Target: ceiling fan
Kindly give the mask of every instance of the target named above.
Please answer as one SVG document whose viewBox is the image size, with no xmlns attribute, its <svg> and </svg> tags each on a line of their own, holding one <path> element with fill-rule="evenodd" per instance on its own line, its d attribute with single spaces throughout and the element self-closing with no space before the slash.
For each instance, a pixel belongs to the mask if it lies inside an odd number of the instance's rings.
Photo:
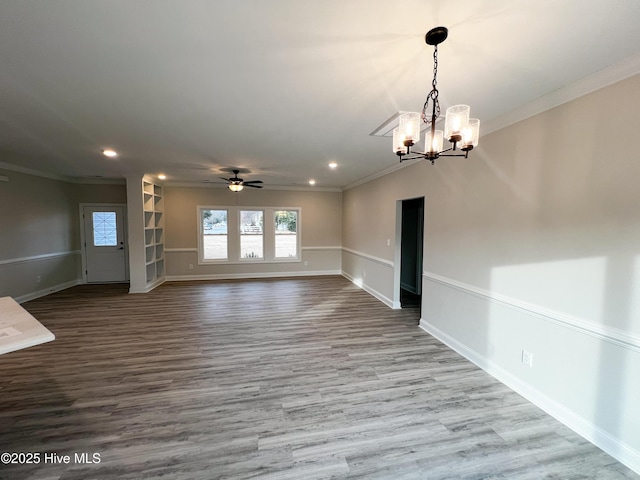
<svg viewBox="0 0 640 480">
<path fill-rule="evenodd" d="M 245 181 L 237 175 L 241 172 L 237 169 L 232 170 L 235 176 L 230 178 L 226 178 L 220 177 L 219 178 L 228 182 L 228 186 L 231 191 L 237 192 L 241 191 L 244 187 L 263 188 L 261 185 L 254 185 L 256 184 L 260 184 L 264 183 L 260 180 L 249 181 Z"/>
</svg>

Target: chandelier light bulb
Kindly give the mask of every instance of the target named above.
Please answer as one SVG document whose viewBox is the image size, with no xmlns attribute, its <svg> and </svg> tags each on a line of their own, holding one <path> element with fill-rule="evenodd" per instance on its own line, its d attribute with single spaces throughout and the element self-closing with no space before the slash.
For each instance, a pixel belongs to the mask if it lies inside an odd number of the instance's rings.
<svg viewBox="0 0 640 480">
<path fill-rule="evenodd" d="M 420 131 L 420 114 L 416 112 L 406 112 L 401 115 L 399 121 L 399 131 L 404 137 L 404 146 L 410 147 L 419 141 Z"/>
<path fill-rule="evenodd" d="M 394 153 L 399 155 L 403 155 L 407 153 L 407 148 L 404 143 L 405 137 L 400 131 L 399 126 L 393 130 L 393 143 L 392 148 Z"/>
<path fill-rule="evenodd" d="M 444 134 L 451 143 L 458 142 L 462 139 L 462 130 L 468 127 L 470 108 L 468 105 L 456 105 L 451 107 L 446 110 L 445 126 L 445 130 Z"/>
<path fill-rule="evenodd" d="M 444 132 L 441 130 L 434 130 L 433 135 L 431 131 L 427 131 L 425 138 L 425 146 L 428 148 L 426 153 L 430 159 L 433 155 L 437 155 L 443 150 L 444 138 Z"/>
<path fill-rule="evenodd" d="M 478 145 L 479 135 L 480 119 L 470 118 L 467 126 L 462 132 L 462 141 L 461 139 L 460 149 L 464 151 L 469 151 Z"/>
</svg>

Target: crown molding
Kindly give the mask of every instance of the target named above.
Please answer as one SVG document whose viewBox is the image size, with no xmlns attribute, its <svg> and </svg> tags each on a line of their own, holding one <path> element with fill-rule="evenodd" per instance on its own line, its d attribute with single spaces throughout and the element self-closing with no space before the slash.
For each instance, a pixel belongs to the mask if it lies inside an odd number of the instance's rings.
<svg viewBox="0 0 640 480">
<path fill-rule="evenodd" d="M 290 186 L 268 185 L 263 185 L 263 190 L 283 190 L 292 191 L 315 192 L 335 192 L 340 193 L 343 189 L 336 187 L 328 187 L 306 186 L 302 185 L 298 186 Z M 227 189 L 227 184 L 216 182 L 188 182 L 166 181 L 162 184 L 167 187 L 205 188 Z"/>
<path fill-rule="evenodd" d="M 11 171 L 24 174 L 46 178 L 54 180 L 67 182 L 71 182 L 71 178 L 69 177 L 39 170 L 21 166 L 11 163 L 3 161 L 0 161 L 0 169 Z"/>
<path fill-rule="evenodd" d="M 21 166 L 8 162 L 0 161 L 0 169 L 3 170 L 15 172 L 62 182 L 76 184 L 97 184 L 120 185 L 126 184 L 126 180 L 122 178 L 84 177 L 70 177 L 56 174 L 36 169 Z"/>
<path fill-rule="evenodd" d="M 640 54 L 636 54 L 616 64 L 596 72 L 539 98 L 511 111 L 487 121 L 482 126 L 482 133 L 485 135 L 502 129 L 516 123 L 539 114 L 573 100 L 631 77 L 640 74 Z"/>
<path fill-rule="evenodd" d="M 342 187 L 342 191 L 346 191 L 384 176 L 406 167 L 414 164 L 421 160 L 420 158 L 416 160 L 408 160 L 401 162 L 403 163 L 398 162 L 391 165 L 382 170 L 381 170 L 361 179 Z"/>
</svg>

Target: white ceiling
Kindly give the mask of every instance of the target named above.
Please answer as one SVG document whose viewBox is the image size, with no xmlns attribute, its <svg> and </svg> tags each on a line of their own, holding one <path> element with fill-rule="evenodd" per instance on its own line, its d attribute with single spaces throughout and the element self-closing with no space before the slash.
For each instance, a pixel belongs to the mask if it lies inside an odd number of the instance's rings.
<svg viewBox="0 0 640 480">
<path fill-rule="evenodd" d="M 637 57 L 640 52 L 640 1 L 634 0 L 278 0 L 7 0 L 0 2 L 0 162 L 61 176 L 121 178 L 133 173 L 166 173 L 170 182 L 214 181 L 232 166 L 242 168 L 245 180 L 262 179 L 267 186 L 306 185 L 309 178 L 317 179 L 316 188 L 343 187 L 398 163 L 388 139 L 368 135 L 397 110 L 420 110 L 431 84 L 433 50 L 423 42 L 426 31 L 439 24 L 449 28 L 449 39 L 439 47 L 438 85 L 443 109 L 455 103 L 468 103 L 484 126 L 515 109 L 599 71 Z M 121 153 L 115 160 L 100 155 L 106 146 Z M 330 160 L 339 163 L 336 171 L 326 168 Z"/>
</svg>

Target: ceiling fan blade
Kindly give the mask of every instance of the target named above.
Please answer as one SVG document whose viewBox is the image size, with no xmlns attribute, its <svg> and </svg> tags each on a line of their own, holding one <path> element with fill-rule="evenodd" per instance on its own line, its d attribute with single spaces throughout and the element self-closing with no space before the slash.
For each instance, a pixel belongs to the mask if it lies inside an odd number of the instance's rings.
<svg viewBox="0 0 640 480">
<path fill-rule="evenodd" d="M 243 185 L 247 187 L 258 188 L 263 188 L 263 186 L 257 185 L 248 184 L 246 181 Z"/>
<path fill-rule="evenodd" d="M 231 180 L 232 179 L 222 177 L 218 177 L 218 178 L 227 181 L 225 182 L 230 182 Z"/>
<path fill-rule="evenodd" d="M 260 183 L 260 184 L 264 182 L 260 180 L 256 180 L 254 181 L 245 181 L 244 183 L 245 185 L 253 183 Z"/>
</svg>

